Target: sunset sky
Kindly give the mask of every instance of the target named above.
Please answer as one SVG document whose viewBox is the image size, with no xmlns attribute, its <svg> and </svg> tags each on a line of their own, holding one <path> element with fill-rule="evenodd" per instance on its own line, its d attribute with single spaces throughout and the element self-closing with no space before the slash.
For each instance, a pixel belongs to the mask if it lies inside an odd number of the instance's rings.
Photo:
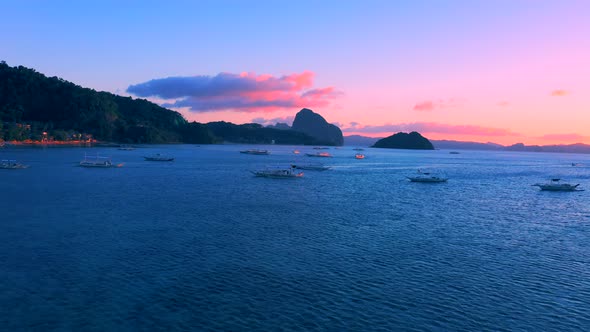
<svg viewBox="0 0 590 332">
<path fill-rule="evenodd" d="M 590 1 L 497 0 L 361 1 L 14 1 L 2 1 L 0 27 L 0 59 L 12 66 L 23 65 L 50 76 L 58 76 L 82 86 L 148 99 L 181 112 L 187 119 L 202 122 L 223 120 L 238 123 L 256 122 L 260 123 L 291 122 L 296 112 L 304 107 L 310 108 L 341 127 L 346 135 L 385 136 L 395 132 L 417 130 L 430 139 L 446 139 L 513 144 L 590 143 Z"/>
</svg>

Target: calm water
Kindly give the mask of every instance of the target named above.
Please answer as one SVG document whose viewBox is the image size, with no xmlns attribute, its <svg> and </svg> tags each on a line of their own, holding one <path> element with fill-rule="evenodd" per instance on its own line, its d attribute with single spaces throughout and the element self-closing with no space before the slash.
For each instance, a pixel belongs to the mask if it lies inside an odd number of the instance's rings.
<svg viewBox="0 0 590 332">
<path fill-rule="evenodd" d="M 366 160 L 355 160 L 352 148 L 330 149 L 335 158 L 321 160 L 292 154 L 294 147 L 268 146 L 271 156 L 244 155 L 237 152 L 250 146 L 182 146 L 151 146 L 128 151 L 105 148 L 12 148 L 0 150 L 0 159 L 14 158 L 32 166 L 25 170 L 0 170 L 0 328 L 7 330 L 92 330 L 99 331 L 132 330 L 283 330 L 380 331 L 590 330 L 590 155 L 461 151 L 457 156 L 444 151 L 365 150 Z M 306 171 L 304 178 L 281 180 L 252 177 L 249 170 L 296 160 L 319 161 L 335 166 L 327 172 Z M 76 166 L 86 152 L 110 156 L 125 166 L 118 169 L 85 169 Z M 552 177 L 561 177 L 588 190 L 579 192 L 542 192 L 530 185 Z M 417 168 L 442 171 L 451 178 L 447 184 L 410 183 L 403 176 L 414 174 Z M 170 153 L 178 159 L 172 163 L 146 162 L 141 156 L 156 152 Z M 318 151 L 297 147 L 302 153 Z"/>
</svg>

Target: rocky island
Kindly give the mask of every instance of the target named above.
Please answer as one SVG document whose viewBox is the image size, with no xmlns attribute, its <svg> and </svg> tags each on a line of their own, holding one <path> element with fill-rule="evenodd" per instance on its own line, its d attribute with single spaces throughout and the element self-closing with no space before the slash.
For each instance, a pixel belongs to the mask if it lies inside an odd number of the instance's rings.
<svg viewBox="0 0 590 332">
<path fill-rule="evenodd" d="M 401 132 L 379 140 L 371 147 L 380 148 L 403 149 L 434 150 L 434 147 L 430 141 L 417 132 L 406 133 Z"/>
<path fill-rule="evenodd" d="M 320 145 L 332 145 L 339 146 L 343 145 L 343 138 L 342 131 L 336 125 L 330 124 L 319 114 L 315 113 L 312 110 L 304 108 L 297 113 L 292 126 L 292 130 L 304 133 L 316 139 L 321 142 Z"/>
</svg>

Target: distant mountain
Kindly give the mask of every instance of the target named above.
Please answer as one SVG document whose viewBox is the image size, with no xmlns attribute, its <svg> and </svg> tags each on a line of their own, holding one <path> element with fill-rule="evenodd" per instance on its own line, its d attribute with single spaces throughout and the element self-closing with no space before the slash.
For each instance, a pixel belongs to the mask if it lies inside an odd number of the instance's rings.
<svg viewBox="0 0 590 332">
<path fill-rule="evenodd" d="M 325 143 L 304 133 L 292 130 L 288 130 L 265 127 L 259 124 L 254 123 L 238 125 L 232 123 L 220 121 L 222 122 L 210 122 L 205 125 L 211 132 L 215 138 L 216 143 L 228 142 L 250 144 L 273 144 L 306 145 L 325 145 Z"/>
<path fill-rule="evenodd" d="M 372 147 L 379 148 L 406 149 L 434 150 L 432 143 L 426 138 L 421 135 L 417 132 L 406 133 L 401 132 L 382 139 L 376 142 Z"/>
<path fill-rule="evenodd" d="M 320 115 L 307 108 L 305 108 L 297 113 L 293 122 L 292 129 L 306 134 L 320 141 L 322 145 L 334 145 L 339 146 L 343 145 L 343 136 L 341 130 L 337 126 L 330 124 Z"/>
<path fill-rule="evenodd" d="M 363 146 L 368 147 L 374 145 L 377 141 L 381 139 L 382 138 L 376 138 L 358 135 L 351 135 L 347 136 L 344 136 L 344 145 L 355 146 Z"/>
<path fill-rule="evenodd" d="M 547 152 L 570 153 L 590 153 L 590 145 L 579 143 L 567 145 L 547 145 L 543 146 L 535 145 L 525 145 L 522 143 L 518 143 L 510 146 L 504 147 L 505 150 L 512 151 L 517 151 L 540 152 Z"/>
<path fill-rule="evenodd" d="M 285 130 L 290 130 L 292 129 L 289 125 L 285 123 L 280 123 L 280 122 L 273 125 L 269 125 L 265 127 L 267 128 L 271 128 Z"/>
<path fill-rule="evenodd" d="M 447 140 L 430 140 L 436 149 L 454 149 L 477 150 L 499 150 L 505 148 L 502 145 L 490 142 L 486 143 L 472 142 L 461 141 Z"/>
</svg>

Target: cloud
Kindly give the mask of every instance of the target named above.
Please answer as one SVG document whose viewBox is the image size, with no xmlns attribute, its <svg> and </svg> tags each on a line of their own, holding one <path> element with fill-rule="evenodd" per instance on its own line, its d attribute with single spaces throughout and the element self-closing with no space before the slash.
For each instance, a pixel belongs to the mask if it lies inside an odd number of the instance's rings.
<svg viewBox="0 0 590 332">
<path fill-rule="evenodd" d="M 544 140 L 557 141 L 579 141 L 577 142 L 587 141 L 590 137 L 578 134 L 572 133 L 568 133 L 570 134 L 549 134 L 541 136 L 539 138 Z"/>
<path fill-rule="evenodd" d="M 510 102 L 506 101 L 501 101 L 497 103 L 497 106 L 503 107 L 507 107 L 510 106 Z"/>
<path fill-rule="evenodd" d="M 342 129 L 345 131 L 361 133 L 375 133 L 404 132 L 417 131 L 423 133 L 439 133 L 453 135 L 491 136 L 520 136 L 518 134 L 506 129 L 467 125 L 453 125 L 436 123 L 422 122 L 417 122 L 415 123 L 389 124 L 373 126 L 356 126 Z"/>
<path fill-rule="evenodd" d="M 285 123 L 291 126 L 293 121 L 294 121 L 294 116 L 289 116 L 285 117 L 279 117 L 268 119 L 260 117 L 250 120 L 254 123 L 257 123 L 266 126 L 270 125 L 274 125 L 278 123 Z"/>
<path fill-rule="evenodd" d="M 430 111 L 434 110 L 435 107 L 433 102 L 431 101 L 427 101 L 420 103 L 416 104 L 413 108 L 413 110 L 420 111 Z"/>
<path fill-rule="evenodd" d="M 440 99 L 438 100 L 429 100 L 418 103 L 414 105 L 413 110 L 418 111 L 432 111 L 436 109 L 450 108 L 457 107 L 461 106 L 464 102 L 464 100 L 453 98 L 445 100 Z"/>
<path fill-rule="evenodd" d="M 126 91 L 140 97 L 150 97 L 164 99 L 170 101 L 161 105 L 165 107 L 178 108 L 185 107 L 192 111 L 199 112 L 230 110 L 243 112 L 274 111 L 281 109 L 307 107 L 321 107 L 328 106 L 332 100 L 343 94 L 333 87 L 313 88 L 314 73 L 310 71 L 299 73 L 277 77 L 269 75 L 258 75 L 254 73 L 243 73 L 239 74 L 223 73 L 212 76 L 173 77 L 156 79 L 130 86 Z"/>
<path fill-rule="evenodd" d="M 551 93 L 551 96 L 565 96 L 569 94 L 569 92 L 565 90 L 559 89 L 555 90 L 554 89 Z"/>
</svg>

